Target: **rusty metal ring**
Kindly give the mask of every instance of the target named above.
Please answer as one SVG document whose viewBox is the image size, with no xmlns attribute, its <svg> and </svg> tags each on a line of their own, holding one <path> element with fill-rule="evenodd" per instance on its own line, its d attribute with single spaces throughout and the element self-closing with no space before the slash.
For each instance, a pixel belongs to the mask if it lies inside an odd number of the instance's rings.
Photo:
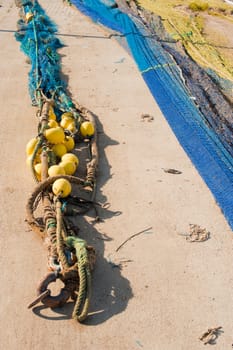
<svg viewBox="0 0 233 350">
<path fill-rule="evenodd" d="M 48 307 L 55 308 L 55 307 L 59 307 L 65 304 L 67 300 L 71 297 L 72 291 L 67 289 L 67 287 L 62 288 L 59 294 L 55 296 L 50 296 L 51 291 L 47 288 L 50 283 L 55 282 L 58 278 L 61 279 L 56 271 L 51 273 L 47 274 L 39 284 L 37 290 L 37 294 L 38 296 L 47 291 L 49 291 L 49 295 L 45 297 L 41 300 L 42 303 Z M 67 284 L 63 282 L 66 285 Z"/>
</svg>

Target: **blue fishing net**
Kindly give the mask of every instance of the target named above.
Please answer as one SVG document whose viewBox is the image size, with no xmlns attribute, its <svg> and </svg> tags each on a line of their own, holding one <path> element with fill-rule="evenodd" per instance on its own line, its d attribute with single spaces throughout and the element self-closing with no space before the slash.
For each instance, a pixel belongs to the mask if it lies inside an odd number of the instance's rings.
<svg viewBox="0 0 233 350">
<path fill-rule="evenodd" d="M 66 91 L 67 83 L 62 79 L 60 74 L 61 70 L 60 56 L 57 52 L 63 45 L 55 35 L 57 31 L 56 25 L 52 22 L 38 2 L 22 1 L 21 16 L 25 18 L 26 13 L 33 13 L 33 17 L 27 24 L 22 18 L 17 22 L 18 30 L 15 34 L 16 39 L 21 43 L 21 50 L 29 57 L 31 65 L 31 69 L 29 73 L 29 92 L 33 105 L 38 105 L 38 92 L 42 91 L 47 98 L 58 96 L 57 103 L 61 109 L 66 110 L 73 106 L 72 102 Z"/>
<path fill-rule="evenodd" d="M 151 38 L 138 18 L 134 16 L 121 11 L 115 4 L 115 2 L 110 0 L 72 0 L 72 3 L 82 12 L 92 18 L 92 20 L 118 32 L 120 35 L 125 37 L 133 57 L 146 83 L 179 141 L 212 192 L 223 211 L 230 225 L 233 229 L 233 167 L 232 146 L 230 142 L 232 138 L 228 130 L 232 130 L 232 126 L 227 127 L 226 138 L 218 133 L 218 127 L 214 128 L 214 122 L 210 123 L 211 114 L 203 114 L 204 110 L 200 110 L 191 97 L 189 92 L 181 77 L 179 68 L 175 61 L 163 48 L 159 41 L 155 38 Z"/>
</svg>

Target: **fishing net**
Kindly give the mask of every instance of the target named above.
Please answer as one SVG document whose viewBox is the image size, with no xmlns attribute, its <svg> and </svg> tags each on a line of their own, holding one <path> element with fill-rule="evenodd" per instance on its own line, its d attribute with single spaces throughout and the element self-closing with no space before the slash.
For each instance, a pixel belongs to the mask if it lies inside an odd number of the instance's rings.
<svg viewBox="0 0 233 350">
<path fill-rule="evenodd" d="M 28 13 L 33 15 L 33 17 L 26 25 L 22 18 L 17 22 L 18 30 L 15 34 L 16 39 L 21 43 L 21 50 L 27 55 L 30 60 L 31 65 L 31 69 L 29 73 L 29 92 L 33 105 L 38 105 L 37 93 L 40 89 L 47 98 L 51 98 L 58 97 L 58 107 L 63 110 L 69 110 L 69 108 L 73 106 L 72 102 L 66 92 L 67 84 L 60 76 L 61 68 L 60 56 L 57 52 L 57 50 L 64 46 L 59 39 L 55 36 L 57 29 L 56 25 L 51 21 L 37 1 L 32 2 L 28 1 L 24 1 L 21 11 L 21 16 L 25 17 Z"/>
</svg>

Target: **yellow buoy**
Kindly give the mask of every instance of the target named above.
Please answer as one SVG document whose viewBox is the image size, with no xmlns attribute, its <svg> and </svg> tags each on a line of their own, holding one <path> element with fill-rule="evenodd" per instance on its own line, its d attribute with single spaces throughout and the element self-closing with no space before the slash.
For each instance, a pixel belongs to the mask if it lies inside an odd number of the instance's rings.
<svg viewBox="0 0 233 350">
<path fill-rule="evenodd" d="M 32 20 L 34 16 L 33 13 L 29 12 L 27 12 L 25 16 L 26 22 L 28 23 Z"/>
<path fill-rule="evenodd" d="M 67 197 L 71 192 L 72 188 L 70 182 L 68 180 L 64 179 L 59 179 L 54 182 L 52 187 L 53 193 L 57 196 L 59 196 L 63 198 Z"/>
<path fill-rule="evenodd" d="M 50 166 L 48 170 L 48 174 L 50 177 L 58 175 L 64 175 L 66 174 L 64 168 L 62 166 L 58 165 L 53 165 L 51 166 Z"/>
<path fill-rule="evenodd" d="M 52 148 L 52 150 L 56 156 L 61 158 L 63 155 L 67 153 L 67 151 L 66 147 L 63 143 L 61 144 L 60 142 L 59 144 L 55 144 Z"/>
<path fill-rule="evenodd" d="M 78 166 L 79 162 L 79 160 L 77 156 L 72 153 L 66 153 L 66 154 L 62 156 L 61 161 L 63 162 L 70 161 L 75 163 L 76 167 Z"/>
<path fill-rule="evenodd" d="M 62 119 L 60 123 L 60 125 L 63 129 L 67 129 L 71 122 L 72 123 L 74 122 L 73 118 L 69 117 L 66 117 Z"/>
<path fill-rule="evenodd" d="M 37 179 L 40 181 L 41 179 L 42 165 L 41 163 L 38 163 L 34 165 L 34 167 Z"/>
<path fill-rule="evenodd" d="M 38 140 L 37 138 L 34 138 L 32 139 L 27 143 L 26 148 L 26 153 L 28 156 L 33 154 L 35 148 L 37 144 Z"/>
<path fill-rule="evenodd" d="M 26 163 L 29 168 L 31 166 L 32 156 L 33 155 L 29 155 L 26 160 Z M 41 161 L 40 157 L 41 156 L 37 154 L 34 160 L 34 164 L 33 162 L 34 165 L 40 162 Z"/>
<path fill-rule="evenodd" d="M 58 124 L 55 120 L 51 119 L 48 121 L 48 124 L 49 128 L 54 128 L 58 127 Z"/>
<path fill-rule="evenodd" d="M 68 152 L 72 150 L 73 150 L 73 149 L 75 145 L 74 139 L 70 136 L 66 136 L 64 142 L 63 142 Z"/>
<path fill-rule="evenodd" d="M 26 160 L 26 163 L 29 168 L 31 165 L 32 156 L 28 156 Z M 35 161 L 34 164 L 36 163 Z"/>
<path fill-rule="evenodd" d="M 42 166 L 42 164 L 40 163 L 38 163 L 34 165 L 34 167 L 36 174 L 41 176 Z"/>
<path fill-rule="evenodd" d="M 76 131 L 76 126 L 74 121 L 71 122 L 70 121 L 66 128 L 68 130 L 73 133 Z"/>
<path fill-rule="evenodd" d="M 59 163 L 59 166 L 63 167 L 63 168 L 65 171 L 66 175 L 73 175 L 75 172 L 77 167 L 76 166 L 74 162 L 66 160 L 67 161 L 63 161 Z"/>
<path fill-rule="evenodd" d="M 68 118 L 66 117 L 71 118 L 73 119 L 73 115 L 72 112 L 65 112 L 61 115 L 61 119 Z"/>
<path fill-rule="evenodd" d="M 54 110 L 52 106 L 51 105 L 48 113 L 48 116 L 50 120 L 55 120 L 56 122 L 56 116 Z"/>
<path fill-rule="evenodd" d="M 52 128 L 45 130 L 44 134 L 46 138 L 50 143 L 54 144 L 58 144 L 64 142 L 65 138 L 64 130 L 60 127 L 55 127 L 57 128 Z"/>
<path fill-rule="evenodd" d="M 87 121 L 86 121 L 82 123 L 80 127 L 80 131 L 82 136 L 85 137 L 89 137 L 93 136 L 93 135 L 95 131 L 94 126 L 91 122 Z"/>
</svg>

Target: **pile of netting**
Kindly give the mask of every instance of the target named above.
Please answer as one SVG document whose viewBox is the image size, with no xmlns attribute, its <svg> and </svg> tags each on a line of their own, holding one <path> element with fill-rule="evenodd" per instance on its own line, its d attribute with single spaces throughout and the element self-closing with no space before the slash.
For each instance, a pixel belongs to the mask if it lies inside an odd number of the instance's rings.
<svg viewBox="0 0 233 350">
<path fill-rule="evenodd" d="M 71 298 L 75 301 L 73 318 L 81 322 L 86 318 L 90 301 L 91 283 L 91 274 L 95 261 L 95 251 L 93 247 L 87 245 L 86 241 L 77 235 L 76 227 L 66 218 L 70 215 L 84 215 L 87 211 L 95 206 L 96 171 L 98 160 L 95 119 L 92 113 L 86 109 L 73 103 L 66 90 L 66 83 L 60 78 L 60 57 L 56 50 L 63 46 L 55 36 L 56 27 L 36 1 L 17 0 L 16 4 L 20 9 L 19 13 L 18 30 L 15 35 L 17 40 L 21 42 L 21 49 L 29 58 L 31 65 L 29 76 L 29 90 L 33 105 L 37 107 L 36 116 L 38 123 L 38 134 L 28 142 L 26 149 L 27 157 L 27 162 L 32 171 L 33 176 L 37 184 L 30 197 L 27 204 L 27 222 L 35 232 L 41 235 L 48 248 L 48 265 L 49 271 L 39 283 L 37 290 L 37 298 L 29 305 L 29 309 L 40 302 L 49 307 L 55 307 L 62 306 Z M 52 296 L 48 285 L 59 279 L 65 284 L 57 296 Z M 83 145 L 89 154 L 89 159 L 85 164 L 85 169 L 81 170 L 79 166 L 80 160 L 78 156 Z M 39 206 L 42 213 L 42 217 L 37 216 Z"/>
<path fill-rule="evenodd" d="M 59 39 L 54 35 L 57 30 L 56 25 L 51 21 L 37 1 L 29 1 L 24 0 L 15 2 L 22 5 L 20 8 L 20 19 L 17 23 L 17 30 L 15 37 L 21 44 L 21 50 L 29 57 L 31 65 L 31 69 L 29 73 L 29 92 L 34 105 L 38 105 L 39 90 L 41 89 L 48 98 L 56 99 L 62 107 L 68 109 L 73 106 L 71 99 L 66 95 L 66 83 L 60 77 L 60 57 L 56 50 L 63 46 Z"/>
<path fill-rule="evenodd" d="M 231 159 L 233 156 L 233 141 L 232 137 L 233 127 L 232 98 L 233 86 L 233 82 L 222 78 L 215 73 L 210 69 L 204 69 L 191 59 L 183 47 L 173 40 L 165 30 L 162 21 L 160 17 L 144 9 L 138 9 L 133 13 L 139 13 L 141 18 L 143 18 L 148 33 L 145 35 L 150 36 L 149 40 L 153 46 L 153 41 L 159 42 L 162 48 L 174 59 L 182 74 L 184 84 L 187 87 L 190 94 L 194 99 L 195 103 L 202 113 L 204 121 L 209 128 L 214 131 L 224 147 L 229 152 Z"/>
</svg>

